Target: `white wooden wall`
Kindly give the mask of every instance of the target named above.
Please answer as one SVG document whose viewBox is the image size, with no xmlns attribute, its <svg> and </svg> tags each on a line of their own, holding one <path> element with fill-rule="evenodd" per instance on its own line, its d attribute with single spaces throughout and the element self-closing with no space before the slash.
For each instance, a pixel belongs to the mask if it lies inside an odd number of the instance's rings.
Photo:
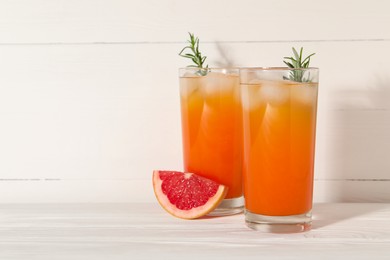
<svg viewBox="0 0 390 260">
<path fill-rule="evenodd" d="M 290 55 L 291 47 L 303 46 L 307 53 L 316 52 L 311 64 L 320 68 L 320 88 L 315 183 L 315 201 L 390 201 L 390 0 L 320 0 L 316 1 L 304 0 L 243 0 L 239 1 L 217 0 L 132 0 L 0 0 L 0 202 L 137 202 L 154 201 L 151 180 L 152 169 L 182 169 L 181 142 L 177 69 L 189 64 L 176 54 L 184 46 L 189 30 L 201 38 L 201 47 L 211 66 L 282 66 L 282 56 Z"/>
</svg>

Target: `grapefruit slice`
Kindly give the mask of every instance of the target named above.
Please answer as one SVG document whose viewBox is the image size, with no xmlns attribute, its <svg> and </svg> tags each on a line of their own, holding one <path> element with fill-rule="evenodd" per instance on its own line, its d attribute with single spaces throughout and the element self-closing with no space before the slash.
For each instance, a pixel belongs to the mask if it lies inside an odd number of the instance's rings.
<svg viewBox="0 0 390 260">
<path fill-rule="evenodd" d="M 211 180 L 192 173 L 187 173 L 175 171 L 161 171 L 155 170 L 153 173 L 153 185 L 155 195 L 160 204 L 167 212 L 176 217 L 184 219 L 194 219 L 205 215 L 213 210 L 218 206 L 225 196 L 227 192 L 227 187 Z"/>
</svg>

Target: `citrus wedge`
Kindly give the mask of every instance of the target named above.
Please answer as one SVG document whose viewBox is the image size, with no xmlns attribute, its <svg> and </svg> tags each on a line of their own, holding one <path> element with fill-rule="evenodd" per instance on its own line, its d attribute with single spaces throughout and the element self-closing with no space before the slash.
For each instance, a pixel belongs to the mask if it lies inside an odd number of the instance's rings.
<svg viewBox="0 0 390 260">
<path fill-rule="evenodd" d="M 160 204 L 167 212 L 176 217 L 184 219 L 194 219 L 206 215 L 217 207 L 226 195 L 227 191 L 227 187 L 208 179 L 192 173 L 187 173 L 175 171 L 161 171 L 155 170 L 153 173 L 153 185 L 155 195 Z"/>
</svg>

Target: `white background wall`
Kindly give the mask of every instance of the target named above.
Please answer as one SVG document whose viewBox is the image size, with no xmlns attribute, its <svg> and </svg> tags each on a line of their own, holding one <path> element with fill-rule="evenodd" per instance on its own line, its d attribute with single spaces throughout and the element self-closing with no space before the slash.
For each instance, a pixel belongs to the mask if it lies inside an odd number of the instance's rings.
<svg viewBox="0 0 390 260">
<path fill-rule="evenodd" d="M 177 69 L 189 64 L 177 55 L 187 39 L 187 31 L 193 32 L 201 38 L 201 47 L 211 66 L 282 66 L 282 56 L 290 55 L 292 47 L 303 46 L 307 53 L 316 52 L 311 64 L 320 68 L 320 83 L 315 184 L 315 201 L 390 201 L 390 1 L 370 0 L 349 1 L 335 0 L 272 0 L 213 1 L 153 0 L 128 1 L 124 0 L 0 0 L 0 202 L 133 202 L 154 201 L 151 180 L 152 169 L 182 169 L 181 140 Z"/>
</svg>

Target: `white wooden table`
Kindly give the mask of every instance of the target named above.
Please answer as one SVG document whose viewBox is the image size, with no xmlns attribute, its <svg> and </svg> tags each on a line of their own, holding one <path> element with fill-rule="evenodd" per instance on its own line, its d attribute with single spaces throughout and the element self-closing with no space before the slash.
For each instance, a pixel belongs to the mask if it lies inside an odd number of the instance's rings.
<svg viewBox="0 0 390 260">
<path fill-rule="evenodd" d="M 144 204 L 0 204 L 0 260 L 17 259 L 140 259 L 295 259 L 390 259 L 390 204 L 315 204 L 313 209 L 314 221 L 312 230 L 306 233 L 292 234 L 268 234 L 251 230 L 245 226 L 242 214 L 228 217 L 210 218 L 187 221 L 174 218 L 163 211 L 157 203 Z"/>
</svg>

